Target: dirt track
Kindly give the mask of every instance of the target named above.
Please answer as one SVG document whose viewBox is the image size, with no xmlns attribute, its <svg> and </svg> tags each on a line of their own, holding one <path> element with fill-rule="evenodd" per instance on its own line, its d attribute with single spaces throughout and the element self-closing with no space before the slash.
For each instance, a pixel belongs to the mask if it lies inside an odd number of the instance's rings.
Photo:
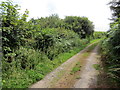
<svg viewBox="0 0 120 90">
<path fill-rule="evenodd" d="M 88 88 L 92 86 L 92 87 L 96 86 L 97 82 L 97 76 L 98 72 L 93 66 L 94 64 L 98 64 L 99 62 L 98 48 L 100 47 L 96 46 L 93 50 L 89 51 L 88 52 L 88 47 L 89 49 L 90 45 L 83 50 L 79 52 L 79 53 L 72 57 L 60 66 L 50 73 L 42 80 L 32 85 L 30 88 Z M 75 73 L 71 75 L 70 73 L 72 69 L 79 61 L 81 66 L 82 66 L 80 71 L 78 71 Z"/>
</svg>

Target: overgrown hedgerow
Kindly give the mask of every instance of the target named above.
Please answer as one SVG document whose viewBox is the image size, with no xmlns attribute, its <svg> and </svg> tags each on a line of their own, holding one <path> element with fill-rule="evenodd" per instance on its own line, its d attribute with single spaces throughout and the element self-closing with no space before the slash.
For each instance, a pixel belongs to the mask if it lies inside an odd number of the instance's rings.
<svg viewBox="0 0 120 90">
<path fill-rule="evenodd" d="M 18 5 L 14 5 L 12 1 L 6 0 L 8 1 L 2 2 L 1 1 L 0 8 L 1 10 L 0 15 L 2 19 L 2 27 L 0 27 L 0 31 L 2 31 L 2 49 L 3 53 L 2 64 L 2 87 L 5 88 L 25 88 L 29 86 L 37 81 L 41 80 L 43 77 L 68 59 L 75 54 L 85 47 L 90 41 L 90 40 L 85 38 L 91 37 L 90 36 L 94 33 L 93 28 L 94 28 L 92 22 L 87 19 L 89 18 L 83 17 L 79 17 L 75 16 L 75 17 L 70 16 L 68 19 L 66 16 L 66 20 L 61 19 L 57 16 L 55 15 L 44 18 L 36 19 L 32 19 L 28 21 L 27 20 L 28 15 L 29 11 L 27 9 L 24 14 L 20 14 L 19 11 L 19 7 Z"/>
<path fill-rule="evenodd" d="M 112 30 L 108 33 L 107 37 L 108 36 L 102 43 L 102 59 L 103 59 L 105 64 L 107 68 L 107 72 L 111 79 L 116 82 L 117 82 L 119 87 L 120 82 L 120 23 L 118 20 L 117 25 L 117 27 L 113 28 L 110 29 Z M 116 26 L 116 24 L 112 25 L 115 26 Z"/>
</svg>

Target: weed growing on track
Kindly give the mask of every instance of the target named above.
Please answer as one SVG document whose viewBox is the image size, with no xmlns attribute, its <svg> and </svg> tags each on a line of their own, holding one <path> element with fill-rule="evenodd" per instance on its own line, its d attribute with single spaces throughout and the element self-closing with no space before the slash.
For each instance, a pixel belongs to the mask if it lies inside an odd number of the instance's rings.
<svg viewBox="0 0 120 90">
<path fill-rule="evenodd" d="M 73 68 L 70 73 L 72 75 L 78 71 L 80 71 L 81 67 L 80 62 L 77 62 L 77 63 Z"/>
<path fill-rule="evenodd" d="M 77 77 L 76 75 L 76 79 L 80 79 L 81 78 L 79 74 Z"/>
<path fill-rule="evenodd" d="M 98 64 L 93 64 L 93 66 L 96 70 L 100 70 L 101 68 L 102 67 Z"/>
</svg>

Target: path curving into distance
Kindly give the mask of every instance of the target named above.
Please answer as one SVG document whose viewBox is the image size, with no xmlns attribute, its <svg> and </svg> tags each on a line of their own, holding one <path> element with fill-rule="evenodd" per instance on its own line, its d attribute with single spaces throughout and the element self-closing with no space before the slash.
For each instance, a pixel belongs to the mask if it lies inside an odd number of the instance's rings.
<svg viewBox="0 0 120 90">
<path fill-rule="evenodd" d="M 81 51 L 77 54 L 72 57 L 62 64 L 57 68 L 47 75 L 46 76 L 45 78 L 30 86 L 30 88 L 88 88 L 92 86 L 93 87 L 97 85 L 97 76 L 99 72 L 93 67 L 93 65 L 98 64 L 100 63 L 99 58 L 98 52 L 99 48 L 98 44 L 97 46 L 95 46 L 91 51 L 90 48 L 93 44 L 92 44 L 88 46 L 83 50 Z M 77 73 L 72 74 L 70 73 L 73 68 L 79 61 L 81 68 L 80 66 L 80 71 L 75 72 Z"/>
</svg>

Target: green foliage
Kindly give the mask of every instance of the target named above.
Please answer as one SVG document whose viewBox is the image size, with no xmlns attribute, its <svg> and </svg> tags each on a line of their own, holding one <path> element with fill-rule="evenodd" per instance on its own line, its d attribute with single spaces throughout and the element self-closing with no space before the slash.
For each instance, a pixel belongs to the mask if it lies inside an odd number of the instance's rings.
<svg viewBox="0 0 120 90">
<path fill-rule="evenodd" d="M 51 15 L 51 16 L 44 18 L 43 17 L 39 19 L 34 19 L 32 18 L 29 22 L 33 25 L 35 25 L 34 29 L 38 27 L 42 29 L 51 28 L 61 28 L 74 31 L 75 32 L 81 37 L 79 38 L 85 38 L 93 34 L 94 30 L 94 28 L 93 24 L 90 20 L 89 21 L 87 17 L 82 17 L 72 16 L 68 16 L 64 19 L 61 19 L 57 16 L 59 15 Z"/>
<path fill-rule="evenodd" d="M 108 74 L 110 77 L 111 78 L 115 81 L 118 82 L 118 86 L 120 82 L 120 68 L 119 70 L 120 66 L 120 20 L 118 17 L 117 26 L 116 23 L 113 23 L 111 29 L 112 30 L 108 32 L 108 37 L 103 41 L 102 46 L 102 52 L 103 50 L 102 55 L 102 59 L 103 59 L 108 71 Z"/>
<path fill-rule="evenodd" d="M 90 35 L 92 35 L 94 31 L 93 32 L 94 27 L 91 21 L 89 21 L 87 17 L 83 17 L 71 16 L 66 16 L 66 18 L 64 20 L 65 24 L 65 28 L 68 29 L 75 31 L 77 34 L 78 32 L 78 34 L 81 38 L 85 38 Z"/>
<path fill-rule="evenodd" d="M 71 57 L 85 47 L 89 42 L 89 40 L 85 38 L 86 37 L 90 36 L 93 32 L 93 27 L 92 22 L 90 22 L 87 18 L 83 17 L 71 17 L 69 18 L 77 21 L 73 23 L 71 21 L 68 25 L 68 23 L 66 19 L 62 20 L 56 15 L 52 15 L 48 17 L 44 18 L 36 19 L 32 19 L 28 21 L 26 21 L 28 16 L 29 11 L 27 9 L 24 14 L 21 15 L 18 11 L 20 10 L 18 5 L 14 5 L 13 2 L 9 1 L 3 2 L 0 5 L 2 21 L 2 26 L 0 30 L 2 30 L 2 40 L 3 40 L 2 44 L 3 50 L 2 71 L 2 84 L 3 88 L 25 88 L 36 82 L 40 80 L 47 74 Z M 84 38 L 85 39 L 80 39 L 80 37 L 84 37 Z M 69 26 L 73 28 L 68 28 Z M 75 70 L 76 72 L 76 67 Z"/>
<path fill-rule="evenodd" d="M 18 10 L 19 10 L 18 5 L 13 5 L 11 1 L 6 1 L 8 2 L 2 2 L 0 5 L 1 13 L 2 21 L 2 25 L 1 30 L 2 28 L 2 36 L 3 52 L 5 54 L 11 52 L 12 52 L 13 49 L 15 49 L 19 48 L 20 45 L 24 45 L 24 39 L 26 31 L 26 20 L 28 12 L 29 11 L 25 11 L 25 14 L 24 14 L 20 17 Z"/>
<path fill-rule="evenodd" d="M 36 48 L 40 49 L 46 53 L 46 54 L 51 60 L 59 54 L 63 52 L 66 52 L 73 48 L 77 46 L 79 46 L 79 44 L 80 40 L 78 35 L 72 31 L 68 30 L 61 29 L 57 28 L 51 28 L 53 29 L 47 28 L 49 29 L 44 29 L 40 31 L 42 32 L 37 35 L 39 36 L 36 36 Z"/>
<path fill-rule="evenodd" d="M 70 73 L 71 74 L 73 74 L 77 72 L 78 71 L 80 71 L 81 65 L 80 67 L 80 62 L 78 62 L 73 68 Z"/>
<path fill-rule="evenodd" d="M 120 24 L 120 20 L 118 26 L 116 28 L 112 28 L 111 31 L 108 32 L 108 37 L 105 41 L 104 39 L 103 46 L 104 48 L 102 49 L 106 49 L 106 53 L 109 53 L 109 57 L 115 58 L 115 59 L 119 59 L 120 47 L 119 49 L 120 45 L 120 38 L 119 40 L 120 36 L 119 33 L 120 35 L 120 29 L 118 28 L 120 28 L 119 24 Z M 116 24 L 115 25 L 116 27 Z M 116 30 L 113 30 L 114 29 Z M 118 61 L 119 61 L 120 60 L 118 60 Z M 114 64 L 114 61 L 113 62 Z M 116 61 L 116 63 L 117 63 L 117 62 Z"/>
<path fill-rule="evenodd" d="M 23 88 L 27 87 L 33 83 L 35 83 L 37 81 L 41 80 L 46 74 L 50 72 L 55 68 L 59 66 L 60 64 L 64 62 L 77 53 L 86 46 L 82 46 L 80 47 L 74 48 L 68 52 L 59 54 L 56 58 L 51 61 L 43 52 L 39 52 L 32 49 L 28 49 L 21 47 L 18 51 L 14 52 L 16 53 L 16 57 L 13 59 L 15 60 L 10 63 L 3 60 L 3 85 L 4 89 L 5 87 L 14 88 L 12 87 L 17 88 Z M 14 73 L 13 71 L 14 69 Z M 85 44 L 85 41 L 84 42 Z"/>
<path fill-rule="evenodd" d="M 93 44 L 89 47 L 88 46 L 87 53 L 92 51 L 96 46 L 98 43 L 99 42 L 96 42 Z"/>
<path fill-rule="evenodd" d="M 99 31 L 95 31 L 93 35 L 94 39 L 100 39 L 105 37 L 106 36 L 106 32 L 99 32 L 101 31 L 97 32 Z"/>
<path fill-rule="evenodd" d="M 93 64 L 93 66 L 96 70 L 100 70 L 101 68 L 99 64 Z"/>
<path fill-rule="evenodd" d="M 102 59 L 103 59 L 105 64 L 107 68 L 107 72 L 110 78 L 115 82 L 117 82 L 119 88 L 120 84 L 120 0 L 113 0 L 108 4 L 110 4 L 110 8 L 113 12 L 112 16 L 113 14 L 112 20 L 113 20 L 115 21 L 110 24 L 110 29 L 111 27 L 110 31 L 108 31 L 106 39 L 102 42 L 102 52 L 103 50 L 102 55 Z"/>
<path fill-rule="evenodd" d="M 117 21 L 118 21 L 117 18 L 120 18 L 120 0 L 113 0 L 109 3 L 110 7 L 110 8 L 113 12 L 112 13 L 113 17 L 112 20 Z"/>
</svg>

